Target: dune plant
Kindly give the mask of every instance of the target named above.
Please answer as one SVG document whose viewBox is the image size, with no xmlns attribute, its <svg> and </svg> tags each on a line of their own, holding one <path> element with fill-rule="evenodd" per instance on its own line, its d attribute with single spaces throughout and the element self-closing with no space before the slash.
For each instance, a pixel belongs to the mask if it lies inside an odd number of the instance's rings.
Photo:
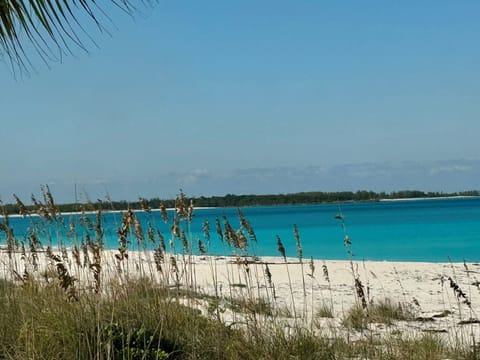
<svg viewBox="0 0 480 360">
<path fill-rule="evenodd" d="M 12 247 L 5 249 L 4 279 L 0 279 L 0 358 L 17 359 L 258 359 L 307 358 L 322 359 L 433 359 L 450 358 L 475 359 L 478 353 L 475 338 L 459 338 L 452 344 L 433 334 L 411 334 L 396 326 L 397 322 L 412 320 L 413 316 L 409 308 L 396 300 L 368 301 L 350 250 L 351 241 L 343 224 L 345 244 L 350 255 L 349 267 L 354 279 L 355 306 L 346 312 L 340 325 L 335 320 L 333 290 L 335 277 L 331 278 L 327 264 L 310 259 L 306 268 L 298 229 L 295 225 L 293 233 L 299 262 L 288 261 L 285 247 L 280 237 L 276 238 L 281 261 L 266 262 L 255 256 L 256 237 L 253 227 L 241 210 L 237 211 L 239 226 L 225 215 L 214 222 L 218 239 L 211 238 L 210 222 L 202 225 L 203 238 L 193 238 L 190 226 L 194 212 L 193 205 L 181 191 L 175 209 L 169 213 L 164 206 L 153 210 L 145 199 L 141 199 L 142 213 L 127 209 L 118 214 L 120 221 L 116 222 L 118 250 L 107 250 L 105 244 L 104 202 L 84 204 L 78 216 L 70 217 L 60 214 L 49 189 L 45 186 L 40 200 L 32 198 L 34 215 L 24 208 L 22 215 L 32 223 L 25 238 L 19 240 L 7 214 L 1 219 L 0 239 L 12 241 Z M 471 306 L 471 298 L 455 278 L 442 277 L 449 292 L 462 306 Z M 328 286 L 330 299 L 316 306 L 316 282 L 322 274 Z M 295 304 L 299 297 L 306 301 L 308 279 L 310 283 L 311 300 L 310 323 L 306 319 L 307 312 L 296 312 Z M 231 256 L 217 257 L 209 253 L 211 241 L 223 241 Z M 395 329 L 377 337 L 372 331 L 363 333 L 372 323 Z M 206 287 L 200 284 L 196 273 L 202 264 L 210 272 Z M 318 317 L 334 317 L 327 321 L 335 326 L 333 330 L 322 326 Z M 293 284 L 293 266 L 299 270 L 298 289 Z M 280 266 L 287 279 L 273 278 Z M 164 238 L 165 226 L 170 230 L 171 236 Z M 55 241 L 61 237 L 63 243 L 60 247 Z M 315 273 L 320 265 L 321 275 Z M 20 209 L 21 200 L 15 198 Z"/>
<path fill-rule="evenodd" d="M 337 219 L 339 219 L 343 234 L 343 238 L 344 246 L 347 252 L 349 260 L 351 273 L 353 278 L 354 286 L 355 293 L 357 302 L 360 304 L 363 309 L 367 309 L 367 300 L 365 292 L 365 288 L 361 280 L 357 267 L 354 265 L 353 260 L 352 244 L 351 239 L 347 231 L 345 217 L 341 211 L 339 206 L 339 212 L 336 216 Z"/>
</svg>

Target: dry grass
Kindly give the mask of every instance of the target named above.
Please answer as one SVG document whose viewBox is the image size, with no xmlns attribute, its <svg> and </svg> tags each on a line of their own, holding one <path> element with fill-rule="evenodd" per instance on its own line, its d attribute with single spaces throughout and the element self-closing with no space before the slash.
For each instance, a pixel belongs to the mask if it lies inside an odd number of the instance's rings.
<svg viewBox="0 0 480 360">
<path fill-rule="evenodd" d="M 208 222 L 203 224 L 204 239 L 192 239 L 190 228 L 194 208 L 182 191 L 178 196 L 173 217 L 161 206 L 162 221 L 170 224 L 171 234 L 164 235 L 156 224 L 148 203 L 142 199 L 142 207 L 148 219 L 147 225 L 142 225 L 134 211 L 124 211 L 117 225 L 118 245 L 112 267 L 105 260 L 103 214 L 104 203 L 85 205 L 77 218 L 67 221 L 59 213 L 49 189 L 45 186 L 42 190 L 42 200 L 31 198 L 39 218 L 29 217 L 32 225 L 26 244 L 16 239 L 7 213 L 0 224 L 0 233 L 7 245 L 8 261 L 5 279 L 0 281 L 0 358 L 15 359 L 320 359 L 437 359 L 446 358 L 477 359 L 477 349 L 468 338 L 450 345 L 434 334 L 416 335 L 393 331 L 382 337 L 374 337 L 363 331 L 376 322 L 393 328 L 397 322 L 410 320 L 413 315 L 404 304 L 386 300 L 375 303 L 369 302 L 359 273 L 351 261 L 352 283 L 351 296 L 357 298 L 357 305 L 345 313 L 342 328 L 332 329 L 317 326 L 318 317 L 334 320 L 332 286 L 326 264 L 322 265 L 322 274 L 328 285 L 329 298 L 318 304 L 315 300 L 315 268 L 313 260 L 308 263 L 309 272 L 305 271 L 299 229 L 294 225 L 293 236 L 302 273 L 303 311 L 297 311 L 284 243 L 277 236 L 277 244 L 289 282 L 291 306 L 279 305 L 270 267 L 248 252 L 251 244 L 257 241 L 254 229 L 239 209 L 238 214 L 240 227 L 236 230 L 226 216 L 215 221 L 215 229 L 219 239 L 232 251 L 232 257 L 224 259 L 227 270 L 228 289 L 220 288 L 216 272 L 217 262 L 208 257 L 214 291 L 203 289 L 197 284 L 193 248 L 198 245 L 201 255 L 207 255 L 210 242 L 210 228 Z M 466 293 L 449 277 L 454 295 L 464 302 L 468 300 Z M 342 218 L 345 245 L 350 256 L 352 243 Z M 49 242 L 48 233 L 56 232 L 59 242 L 55 247 Z M 30 217 L 20 199 L 14 198 L 23 216 Z M 94 217 L 87 216 L 86 210 L 95 210 Z M 151 254 L 147 249 L 147 241 L 155 249 Z M 153 262 L 141 261 L 151 255 Z M 314 315 L 308 317 L 307 304 Z"/>
<path fill-rule="evenodd" d="M 347 327 L 357 329 L 366 329 L 369 324 L 376 323 L 391 325 L 398 321 L 406 321 L 415 319 L 412 311 L 404 305 L 400 303 L 393 303 L 389 298 L 375 303 L 373 303 L 364 308 L 362 306 L 356 305 L 347 311 L 346 315 L 343 320 L 343 325 Z"/>
</svg>

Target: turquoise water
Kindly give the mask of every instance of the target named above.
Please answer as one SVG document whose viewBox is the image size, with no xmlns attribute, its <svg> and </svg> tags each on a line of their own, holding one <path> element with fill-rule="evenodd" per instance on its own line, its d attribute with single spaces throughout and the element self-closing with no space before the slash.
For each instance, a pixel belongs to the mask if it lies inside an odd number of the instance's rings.
<svg viewBox="0 0 480 360">
<path fill-rule="evenodd" d="M 347 231 L 352 241 L 352 250 L 356 259 L 361 260 L 435 261 L 480 261 L 480 198 L 466 198 L 464 199 L 445 199 L 341 204 L 341 210 L 344 215 Z M 243 208 L 243 212 L 254 228 L 258 242 L 249 248 L 249 253 L 261 256 L 278 256 L 276 235 L 280 236 L 287 251 L 287 255 L 296 256 L 296 248 L 293 236 L 293 223 L 298 225 L 305 258 L 313 257 L 320 259 L 349 259 L 343 244 L 343 234 L 340 221 L 334 217 L 339 211 L 339 204 L 322 204 L 320 205 L 260 207 Z M 207 219 L 210 223 L 211 240 L 209 252 L 215 254 L 225 253 L 225 249 L 215 231 L 215 219 L 225 213 L 236 230 L 239 226 L 236 209 L 196 209 L 190 232 L 193 243 L 197 244 L 199 238 L 205 241 L 200 225 Z M 116 227 L 121 221 L 121 214 L 108 213 L 103 215 L 104 240 L 106 248 L 118 248 Z M 29 228 L 39 224 L 40 219 L 34 216 L 29 219 L 15 217 L 10 219 L 10 224 L 19 240 L 25 240 Z M 148 221 L 158 227 L 164 235 L 167 242 L 170 237 L 169 226 L 163 223 L 157 211 L 150 214 L 136 213 L 146 231 Z M 55 244 L 58 237 L 66 238 L 66 230 L 59 226 L 45 230 L 41 235 L 42 243 L 47 244 L 49 240 Z M 65 216 L 65 222 L 68 226 L 70 216 Z M 3 233 L 0 237 L 0 243 L 5 243 Z M 177 241 L 177 249 L 181 249 L 181 244 Z M 92 239 L 95 233 L 91 229 Z M 92 223 L 96 218 L 92 215 Z"/>
</svg>

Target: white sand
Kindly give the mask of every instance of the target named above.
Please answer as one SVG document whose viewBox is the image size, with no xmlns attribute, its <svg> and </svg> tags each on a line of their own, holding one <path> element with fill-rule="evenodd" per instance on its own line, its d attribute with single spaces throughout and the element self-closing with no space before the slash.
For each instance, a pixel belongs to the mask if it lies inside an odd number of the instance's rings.
<svg viewBox="0 0 480 360">
<path fill-rule="evenodd" d="M 182 256 L 176 255 L 178 272 L 174 271 L 169 260 L 163 267 L 163 275 L 156 270 L 152 253 L 129 252 L 129 260 L 122 263 L 120 276 L 118 270 L 118 262 L 115 258 L 116 251 L 110 250 L 104 252 L 102 260 L 102 283 L 107 283 L 113 277 L 121 280 L 130 277 L 148 276 L 157 281 L 175 285 L 177 278 L 182 286 L 188 284 L 205 293 L 227 299 L 231 296 L 238 296 L 269 299 L 277 309 L 295 311 L 297 315 L 305 315 L 309 318 L 325 305 L 333 307 L 334 319 L 318 318 L 319 323 L 339 326 L 346 313 L 358 300 L 355 294 L 354 279 L 349 261 L 314 261 L 315 270 L 312 278 L 308 276 L 311 272 L 308 261 L 303 266 L 304 276 L 298 259 L 288 259 L 287 266 L 281 257 L 262 257 L 259 262 L 245 264 L 241 258 L 238 264 L 233 257 L 192 257 L 191 265 L 183 265 Z M 458 325 L 461 320 L 477 319 L 480 308 L 480 290 L 474 284 L 480 277 L 480 264 L 446 263 L 392 262 L 366 261 L 353 263 L 355 272 L 359 277 L 364 287 L 366 301 L 375 303 L 387 299 L 394 303 L 400 303 L 414 312 L 415 316 L 425 320 L 404 322 L 400 326 L 418 331 L 446 332 L 451 336 L 453 332 L 464 331 L 480 335 L 480 324 Z M 21 276 L 26 265 L 17 252 L 11 260 L 4 250 L 0 254 L 0 277 L 12 279 L 17 277 L 11 270 L 13 266 Z M 77 267 L 71 257 L 66 263 L 70 273 L 77 279 L 77 288 L 82 288 L 92 284 L 93 276 L 88 267 Z M 31 261 L 27 261 L 27 270 L 40 278 L 49 268 L 51 276 L 55 275 L 54 266 L 43 253 L 39 253 L 39 268 L 34 272 Z M 457 298 L 456 293 L 450 286 L 449 278 L 455 281 L 471 303 L 471 307 L 463 303 L 464 298 Z M 265 274 L 265 263 L 269 268 L 276 298 Z M 327 267 L 330 281 L 325 280 L 322 265 Z M 447 316 L 437 317 L 446 311 L 450 312 Z M 372 329 L 386 329 L 383 324 Z M 305 294 L 302 280 L 305 279 Z"/>
<path fill-rule="evenodd" d="M 480 292 L 478 287 L 473 285 L 480 277 L 480 264 L 473 264 L 453 263 L 384 262 L 366 261 L 354 263 L 354 271 L 358 274 L 363 285 L 367 302 L 377 303 L 388 299 L 394 304 L 400 303 L 411 311 L 418 320 L 409 322 L 402 325 L 417 330 L 439 332 L 458 330 L 460 320 L 476 319 L 480 310 Z M 276 305 L 292 308 L 291 288 L 293 291 L 296 310 L 299 315 L 305 310 L 309 316 L 323 306 L 333 304 L 334 323 L 338 326 L 347 312 L 358 300 L 355 294 L 354 279 L 349 261 L 314 261 L 315 270 L 313 278 L 307 276 L 310 272 L 308 263 L 304 265 L 306 296 L 304 295 L 301 266 L 296 259 L 289 259 L 288 272 L 282 258 L 265 257 L 260 260 L 268 263 L 277 296 Z M 212 284 L 207 261 L 198 261 L 196 265 L 197 273 L 197 281 L 204 288 Z M 471 307 L 463 303 L 464 298 L 457 298 L 455 291 L 450 286 L 449 276 L 459 286 L 471 303 Z M 223 289 L 228 289 L 226 265 L 220 262 L 218 266 L 219 282 L 223 285 Z M 249 265 L 251 273 L 259 272 L 265 285 L 263 265 Z M 480 336 L 480 324 L 468 325 L 469 332 L 473 329 L 476 334 Z M 327 282 L 323 274 L 322 264 L 327 266 L 330 283 Z M 448 316 L 439 317 L 447 311 L 451 312 Z M 322 319 L 324 323 L 332 320 Z M 239 274 L 243 273 L 241 265 Z"/>
</svg>

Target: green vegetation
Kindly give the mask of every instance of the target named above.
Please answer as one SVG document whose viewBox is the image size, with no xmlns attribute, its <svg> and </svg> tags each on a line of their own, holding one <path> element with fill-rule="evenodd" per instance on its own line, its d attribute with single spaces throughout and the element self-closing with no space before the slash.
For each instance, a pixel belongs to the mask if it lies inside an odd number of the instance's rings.
<svg viewBox="0 0 480 360">
<path fill-rule="evenodd" d="M 352 264 L 352 286 L 350 296 L 355 297 L 357 305 L 347 311 L 341 325 L 322 325 L 319 319 L 336 321 L 330 304 L 314 302 L 315 292 L 313 281 L 315 274 L 313 260 L 304 266 L 299 230 L 294 225 L 293 232 L 303 279 L 303 310 L 295 307 L 294 292 L 290 278 L 291 263 L 286 261 L 283 242 L 277 238 L 280 261 L 289 284 L 285 303 L 281 302 L 268 265 L 249 252 L 248 242 L 255 241 L 254 231 L 242 212 L 238 211 L 240 228 L 234 230 L 226 216 L 218 226 L 218 235 L 232 251 L 232 257 L 220 259 L 208 257 L 209 229 L 205 223 L 205 259 L 211 268 L 211 278 L 206 289 L 197 280 L 198 260 L 192 256 L 193 243 L 188 231 L 193 209 L 183 192 L 176 198 L 174 219 L 164 219 L 171 224 L 171 233 L 167 242 L 158 232 L 153 221 L 143 230 L 133 211 L 124 211 L 118 224 L 119 249 L 110 253 L 102 248 L 102 204 L 97 205 L 96 222 L 87 226 L 83 222 L 65 224 L 49 190 L 45 187 L 42 201 L 35 200 L 35 213 L 41 217 L 41 222 L 33 220 L 29 238 L 22 241 L 14 238 L 5 207 L 0 232 L 8 242 L 8 248 L 1 254 L 0 283 L 0 359 L 157 359 L 442 359 L 478 359 L 475 340 L 459 337 L 452 343 L 439 336 L 399 330 L 373 335 L 372 324 L 387 324 L 389 328 L 413 317 L 405 305 L 385 300 L 374 304 L 366 294 L 358 272 Z M 69 237 L 57 249 L 48 244 L 48 233 L 65 226 L 70 227 Z M 129 251 L 129 244 L 136 242 L 142 247 L 148 239 L 155 245 L 156 251 Z M 218 266 L 226 267 L 227 286 L 219 285 Z M 321 269 L 331 291 L 331 281 L 325 263 Z M 80 226 L 85 226 L 85 234 L 79 239 L 75 230 Z M 453 288 L 457 297 L 463 292 L 457 284 Z M 23 214 L 26 209 L 18 198 L 17 205 Z"/>
<path fill-rule="evenodd" d="M 222 208 L 233 207 L 265 206 L 319 204 L 324 203 L 347 202 L 377 201 L 385 199 L 430 198 L 464 196 L 480 196 L 480 191 L 468 191 L 451 193 L 435 192 L 427 192 L 412 190 L 406 190 L 404 191 L 397 191 L 388 193 L 384 192 L 363 191 L 349 192 L 351 191 L 337 192 L 304 192 L 288 194 L 253 195 L 237 195 L 229 194 L 222 196 L 213 196 L 207 197 L 203 196 L 191 198 L 196 207 L 218 207 Z M 175 207 L 175 199 L 166 199 L 154 198 L 152 199 L 141 199 L 132 202 L 122 201 L 109 201 L 108 208 L 118 210 L 124 210 L 128 209 L 137 210 L 145 209 L 147 207 L 154 209 L 158 209 L 162 207 L 171 208 Z M 82 210 L 96 210 L 91 206 L 84 204 L 69 203 L 67 204 L 58 204 L 58 210 L 62 212 L 72 212 Z M 19 206 L 13 204 L 6 204 L 5 207 L 10 214 L 15 214 L 20 212 Z M 25 207 L 29 211 L 35 211 L 35 205 Z"/>
<path fill-rule="evenodd" d="M 248 328 L 233 328 L 213 318 L 208 318 L 179 303 L 181 297 L 148 281 L 134 281 L 111 289 L 117 295 L 103 298 L 93 294 L 84 294 L 77 303 L 68 301 L 62 290 L 53 285 L 45 287 L 20 286 L 5 282 L 1 284 L 0 311 L 0 358 L 19 359 L 161 359 L 336 359 L 358 358 L 379 359 L 477 359 L 469 348 L 454 349 L 433 333 L 415 336 L 400 333 L 389 335 L 382 339 L 366 336 L 355 342 L 350 342 L 347 337 L 339 336 L 334 338 L 320 335 L 299 325 L 286 333 L 280 321 L 260 326 L 250 322 Z M 368 326 L 366 321 L 361 328 Z"/>
<path fill-rule="evenodd" d="M 317 317 L 330 318 L 334 318 L 334 313 L 331 305 L 326 304 L 322 304 L 317 310 L 316 315 Z"/>
<path fill-rule="evenodd" d="M 343 321 L 344 326 L 356 329 L 366 329 L 370 323 L 379 323 L 388 325 L 392 325 L 396 321 L 413 320 L 414 316 L 411 310 L 407 309 L 406 306 L 400 303 L 394 304 L 388 298 L 377 303 L 373 303 L 369 306 L 365 308 L 357 305 L 349 309 Z"/>
</svg>

